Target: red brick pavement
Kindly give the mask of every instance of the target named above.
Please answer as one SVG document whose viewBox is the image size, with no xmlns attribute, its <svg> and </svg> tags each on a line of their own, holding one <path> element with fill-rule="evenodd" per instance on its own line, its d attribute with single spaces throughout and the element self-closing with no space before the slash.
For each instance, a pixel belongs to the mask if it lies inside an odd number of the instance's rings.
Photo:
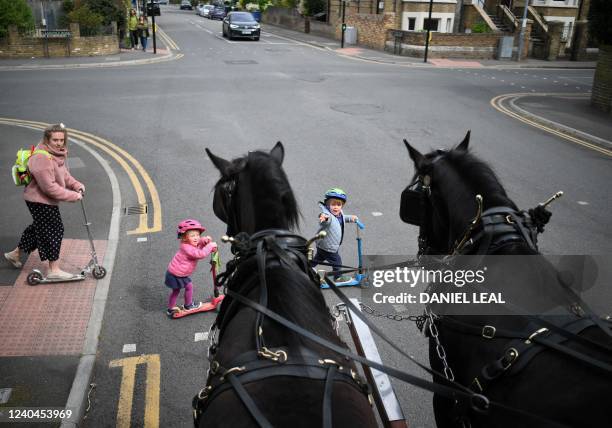
<svg viewBox="0 0 612 428">
<path fill-rule="evenodd" d="M 81 354 L 96 287 L 96 280 L 89 276 L 84 281 L 28 286 L 26 279 L 32 269 L 37 268 L 45 274 L 47 262 L 42 263 L 36 252 L 30 255 L 14 285 L 0 287 L 0 356 L 70 355 Z M 77 266 L 76 271 L 86 265 L 90 258 L 89 242 L 85 240 L 64 239 L 62 244 L 61 259 L 65 261 L 63 265 L 64 270 L 69 270 L 67 266 Z M 102 263 L 106 248 L 107 241 L 94 241 L 100 263 Z"/>
<path fill-rule="evenodd" d="M 448 59 L 430 59 L 427 61 L 437 66 L 441 66 L 446 67 L 451 66 L 455 67 L 474 68 L 479 68 L 483 67 L 481 63 L 477 61 L 456 60 Z"/>
</svg>

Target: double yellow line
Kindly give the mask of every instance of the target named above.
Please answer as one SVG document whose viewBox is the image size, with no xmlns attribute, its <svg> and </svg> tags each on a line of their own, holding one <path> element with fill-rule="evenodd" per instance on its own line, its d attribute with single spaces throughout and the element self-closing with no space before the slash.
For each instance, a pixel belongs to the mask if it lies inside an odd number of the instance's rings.
<svg viewBox="0 0 612 428">
<path fill-rule="evenodd" d="M 176 51 L 180 51 L 180 47 L 173 41 L 171 37 L 166 34 L 159 26 L 160 25 L 156 25 L 156 34 L 159 34 L 160 38 L 163 40 L 167 47 L 171 49 Z"/>
<path fill-rule="evenodd" d="M 136 170 L 144 182 L 149 193 L 153 210 L 152 225 L 149 227 L 148 213 L 139 214 L 139 223 L 137 228 L 126 232 L 130 235 L 137 234 L 144 234 L 162 231 L 161 208 L 161 204 L 157 190 L 152 180 L 147 172 L 137 160 L 128 152 L 107 140 L 79 130 L 68 128 L 69 136 L 73 136 L 103 151 L 117 161 L 127 174 L 134 188 L 137 198 L 138 204 L 142 206 L 147 203 L 144 189 L 135 170 Z M 43 130 L 51 124 L 46 123 L 5 118 L 0 118 L 1 124 L 25 127 L 39 130 Z"/>
<path fill-rule="evenodd" d="M 512 93 L 510 94 L 505 94 L 494 97 L 489 103 L 497 110 L 520 121 L 549 133 L 560 137 L 571 142 L 612 157 L 612 151 L 577 137 L 538 122 L 519 114 L 508 107 L 506 107 L 505 103 L 524 96 L 559 96 L 580 97 L 584 97 L 584 94 L 563 94 L 559 93 L 553 94 Z"/>
</svg>

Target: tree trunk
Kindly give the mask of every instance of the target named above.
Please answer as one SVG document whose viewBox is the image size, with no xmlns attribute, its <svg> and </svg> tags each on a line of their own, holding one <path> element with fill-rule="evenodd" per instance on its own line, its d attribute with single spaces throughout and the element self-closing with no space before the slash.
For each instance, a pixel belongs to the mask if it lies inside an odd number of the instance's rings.
<svg viewBox="0 0 612 428">
<path fill-rule="evenodd" d="M 598 109 L 612 114 L 612 45 L 607 45 L 599 44 L 599 56 L 592 89 L 591 104 Z"/>
</svg>

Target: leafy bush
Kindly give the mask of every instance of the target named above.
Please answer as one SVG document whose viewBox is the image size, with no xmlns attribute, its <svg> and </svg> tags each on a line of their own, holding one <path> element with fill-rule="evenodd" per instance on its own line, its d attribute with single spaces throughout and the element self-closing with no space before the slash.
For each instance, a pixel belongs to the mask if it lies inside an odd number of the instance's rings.
<svg viewBox="0 0 612 428">
<path fill-rule="evenodd" d="M 68 16 L 69 21 L 74 23 L 78 23 L 82 32 L 89 33 L 93 33 L 101 27 L 104 21 L 104 17 L 99 14 L 92 11 L 87 4 L 86 4 L 69 13 Z"/>
<path fill-rule="evenodd" d="M 30 8 L 27 4 L 25 0 L 0 0 L 0 37 L 4 37 L 8 32 L 8 27 L 12 25 L 17 26 L 19 30 L 23 31 L 33 29 L 35 22 Z"/>
<path fill-rule="evenodd" d="M 490 28 L 489 27 L 485 22 L 481 21 L 480 21 L 476 23 L 471 26 L 472 33 L 487 33 L 491 32 Z"/>
<path fill-rule="evenodd" d="M 601 44 L 612 45 L 612 1 L 608 0 L 591 0 L 591 4 L 589 14 L 589 29 L 591 36 Z"/>
<path fill-rule="evenodd" d="M 74 9 L 74 4 L 73 0 L 64 0 L 62 4 L 62 13 L 63 13 L 58 20 L 59 27 L 62 28 L 68 28 L 69 26 L 70 21 L 68 17 L 68 16 Z"/>
<path fill-rule="evenodd" d="M 304 16 L 312 16 L 318 13 L 325 11 L 326 3 L 325 5 L 325 0 L 304 0 L 303 4 L 304 8 Z"/>
<path fill-rule="evenodd" d="M 109 25 L 113 21 L 117 22 L 121 26 L 123 26 L 125 19 L 125 11 L 119 6 L 115 0 L 86 0 L 84 5 L 88 6 L 91 11 L 103 17 L 103 25 Z"/>
</svg>

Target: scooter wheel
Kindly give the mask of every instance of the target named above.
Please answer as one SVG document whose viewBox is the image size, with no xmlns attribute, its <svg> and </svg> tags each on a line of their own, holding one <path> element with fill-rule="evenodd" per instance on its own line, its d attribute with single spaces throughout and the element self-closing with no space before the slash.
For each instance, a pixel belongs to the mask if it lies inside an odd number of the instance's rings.
<svg viewBox="0 0 612 428">
<path fill-rule="evenodd" d="M 96 279 L 101 279 L 105 277 L 107 272 L 105 268 L 101 266 L 96 267 L 98 268 L 94 267 L 94 268 L 92 271 L 92 276 Z"/>
<path fill-rule="evenodd" d="M 37 272 L 31 272 L 27 277 L 27 281 L 30 286 L 34 286 L 39 284 L 43 278 L 41 274 Z"/>
</svg>

